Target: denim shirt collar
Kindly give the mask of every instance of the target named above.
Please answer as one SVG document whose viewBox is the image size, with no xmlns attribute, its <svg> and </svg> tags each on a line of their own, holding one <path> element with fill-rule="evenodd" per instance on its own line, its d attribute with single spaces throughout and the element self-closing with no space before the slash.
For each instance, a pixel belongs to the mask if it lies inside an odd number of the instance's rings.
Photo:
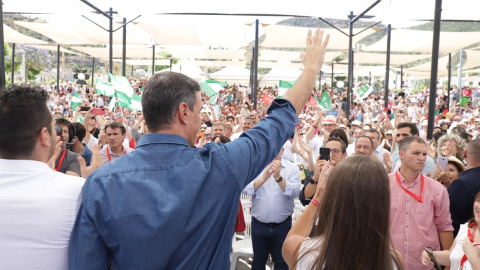
<svg viewBox="0 0 480 270">
<path fill-rule="evenodd" d="M 170 134 L 164 133 L 150 133 L 142 136 L 139 141 L 137 147 L 142 147 L 147 146 L 153 144 L 172 144 L 183 145 L 186 147 L 190 147 L 186 139 L 183 137 L 179 135 Z"/>
</svg>

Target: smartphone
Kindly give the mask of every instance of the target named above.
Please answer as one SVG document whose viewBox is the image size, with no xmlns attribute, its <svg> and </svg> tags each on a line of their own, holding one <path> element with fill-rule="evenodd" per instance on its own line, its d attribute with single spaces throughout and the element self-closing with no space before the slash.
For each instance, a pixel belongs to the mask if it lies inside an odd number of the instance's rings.
<svg viewBox="0 0 480 270">
<path fill-rule="evenodd" d="M 437 160 L 437 167 L 440 168 L 440 167 L 445 171 L 447 170 L 448 160 L 449 159 L 445 157 L 439 156 Z"/>
<path fill-rule="evenodd" d="M 105 110 L 102 108 L 94 108 L 92 111 L 93 115 L 105 115 Z"/>
<path fill-rule="evenodd" d="M 424 248 L 424 249 L 427 253 L 429 257 L 434 264 L 434 268 L 437 270 L 440 270 L 441 269 L 440 266 L 437 261 L 433 253 L 433 250 L 431 248 L 427 247 Z"/>
<path fill-rule="evenodd" d="M 85 106 L 81 106 L 80 109 L 80 111 L 89 111 L 91 107 Z"/>
<path fill-rule="evenodd" d="M 327 161 L 329 160 L 330 152 L 330 148 L 321 147 L 319 151 L 320 157 L 321 155 L 320 160 L 327 160 Z"/>
</svg>

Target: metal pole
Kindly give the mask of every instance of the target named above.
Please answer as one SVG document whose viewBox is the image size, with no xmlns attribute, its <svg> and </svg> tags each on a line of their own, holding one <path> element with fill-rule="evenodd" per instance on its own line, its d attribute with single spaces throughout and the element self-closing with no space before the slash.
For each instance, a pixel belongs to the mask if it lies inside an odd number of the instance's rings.
<svg viewBox="0 0 480 270">
<path fill-rule="evenodd" d="M 349 55 L 348 60 L 349 58 L 348 65 L 348 75 L 347 96 L 347 108 L 346 114 L 348 121 L 350 118 L 350 109 L 351 95 L 353 82 L 352 78 L 353 74 L 353 64 L 352 59 L 353 52 L 352 48 L 353 36 L 353 11 L 351 11 L 349 17 Z"/>
<path fill-rule="evenodd" d="M 441 20 L 442 0 L 436 0 L 435 4 L 434 27 L 433 33 L 432 56 L 431 71 L 430 84 L 430 88 L 429 105 L 428 116 L 427 139 L 432 139 L 434 123 L 435 111 L 435 107 L 436 89 L 437 83 L 438 63 L 439 51 Z"/>
<path fill-rule="evenodd" d="M 156 56 L 155 49 L 155 45 L 153 45 L 152 48 L 152 77 L 155 73 L 155 54 Z"/>
<path fill-rule="evenodd" d="M 113 10 L 111 7 L 109 10 L 110 19 L 109 17 L 109 70 L 113 75 L 113 16 Z"/>
<path fill-rule="evenodd" d="M 170 58 L 170 72 L 172 69 L 172 64 L 173 62 L 172 58 Z"/>
<path fill-rule="evenodd" d="M 403 65 L 401 65 L 400 78 L 400 88 L 403 89 Z"/>
<path fill-rule="evenodd" d="M 4 33 L 3 24 L 4 23 L 0 24 L 0 85 L 1 87 L 5 87 L 6 83 L 5 70 L 5 56 L 4 37 Z M 0 2 L 0 15 L 2 19 L 2 23 L 3 21 L 3 3 Z M 14 67 L 12 63 L 12 70 L 13 68 Z"/>
<path fill-rule="evenodd" d="M 123 18 L 123 38 L 122 55 L 122 76 L 126 77 L 126 31 L 126 18 Z"/>
<path fill-rule="evenodd" d="M 95 70 L 94 72 L 95 68 L 95 58 L 92 58 L 92 71 L 91 84 L 92 88 L 94 84 L 94 80 Z"/>
<path fill-rule="evenodd" d="M 132 63 L 131 68 L 131 77 L 134 77 L 134 67 Z"/>
<path fill-rule="evenodd" d="M 59 93 L 59 89 L 60 87 L 59 83 L 60 71 L 60 44 L 57 44 L 57 93 Z"/>
<path fill-rule="evenodd" d="M 384 107 L 387 108 L 388 108 L 388 103 L 389 85 L 389 81 L 390 61 L 390 56 L 391 36 L 391 24 L 388 24 L 387 29 L 387 43 L 386 68 L 386 72 L 384 84 L 385 92 L 384 103 Z"/>
<path fill-rule="evenodd" d="M 334 83 L 334 63 L 336 62 L 332 61 L 332 65 L 331 80 L 331 92 L 333 95 Z"/>
<path fill-rule="evenodd" d="M 371 71 L 369 71 L 369 85 L 372 86 L 372 80 Z"/>
<path fill-rule="evenodd" d="M 254 69 L 253 80 L 254 78 L 252 90 L 253 105 L 254 105 L 253 109 L 257 109 L 257 93 L 258 83 L 257 79 L 258 69 L 258 53 L 259 33 L 259 21 L 260 20 L 256 19 L 255 36 L 254 58 Z"/>
<path fill-rule="evenodd" d="M 447 93 L 447 101 L 448 99 L 447 106 L 448 111 L 450 108 L 450 95 L 451 79 L 451 53 L 449 53 L 449 57 L 448 70 L 448 76 Z"/>
<path fill-rule="evenodd" d="M 14 71 L 15 57 L 15 45 L 17 44 L 13 43 L 12 46 L 12 52 L 11 69 L 11 85 L 15 84 L 14 83 L 14 73 L 15 75 Z"/>
<path fill-rule="evenodd" d="M 461 94 L 462 86 L 462 74 L 463 58 L 463 49 L 460 49 L 459 58 L 459 62 L 458 79 L 458 89 L 460 92 Z"/>
<path fill-rule="evenodd" d="M 250 87 L 252 90 L 253 86 L 253 82 L 254 66 L 254 61 L 253 57 L 254 47 L 252 47 L 252 57 L 250 61 L 250 68 L 251 66 L 250 71 Z"/>
</svg>

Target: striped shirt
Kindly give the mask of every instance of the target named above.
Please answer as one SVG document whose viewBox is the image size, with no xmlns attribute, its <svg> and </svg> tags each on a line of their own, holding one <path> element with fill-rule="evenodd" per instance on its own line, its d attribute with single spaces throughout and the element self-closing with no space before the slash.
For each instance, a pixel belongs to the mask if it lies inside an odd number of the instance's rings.
<svg viewBox="0 0 480 270">
<path fill-rule="evenodd" d="M 452 222 L 449 210 L 449 198 L 447 190 L 438 182 L 425 176 L 424 179 L 424 189 L 422 195 L 422 202 L 420 202 L 404 191 L 397 181 L 395 173 L 389 174 L 391 198 L 390 214 L 391 226 L 391 237 L 394 248 L 398 250 L 402 256 L 404 261 L 405 269 L 413 270 L 420 269 L 431 269 L 431 266 L 424 266 L 421 261 L 421 254 L 425 247 L 431 247 L 440 251 L 439 231 L 453 231 Z M 406 182 L 404 177 L 397 171 L 399 176 L 401 185 L 406 189 L 419 197 L 421 188 L 421 174 L 418 175 L 414 182 L 410 185 Z"/>
</svg>

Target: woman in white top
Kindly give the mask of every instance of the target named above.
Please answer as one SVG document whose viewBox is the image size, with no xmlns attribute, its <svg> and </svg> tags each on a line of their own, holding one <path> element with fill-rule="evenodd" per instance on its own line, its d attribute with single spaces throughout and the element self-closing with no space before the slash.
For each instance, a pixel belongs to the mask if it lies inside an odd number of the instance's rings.
<svg viewBox="0 0 480 270">
<path fill-rule="evenodd" d="M 476 194 L 474 202 L 474 217 L 466 223 L 460 226 L 460 229 L 450 250 L 437 251 L 433 251 L 433 255 L 438 264 L 446 266 L 450 266 L 450 270 L 480 270 L 480 227 L 478 224 L 480 221 L 480 192 Z M 425 265 L 433 265 L 432 261 L 425 251 L 422 254 L 422 263 Z"/>
<path fill-rule="evenodd" d="M 390 238 L 390 198 L 389 179 L 382 165 L 368 156 L 355 156 L 344 160 L 331 169 L 329 162 L 326 162 L 322 170 L 313 199 L 296 222 L 288 234 L 283 246 L 283 257 L 291 269 L 310 269 L 341 270 L 359 269 L 382 270 L 403 269 L 403 265 L 399 254 L 392 249 Z M 318 220 L 315 235 L 312 239 L 308 237 L 318 216 Z"/>
</svg>

